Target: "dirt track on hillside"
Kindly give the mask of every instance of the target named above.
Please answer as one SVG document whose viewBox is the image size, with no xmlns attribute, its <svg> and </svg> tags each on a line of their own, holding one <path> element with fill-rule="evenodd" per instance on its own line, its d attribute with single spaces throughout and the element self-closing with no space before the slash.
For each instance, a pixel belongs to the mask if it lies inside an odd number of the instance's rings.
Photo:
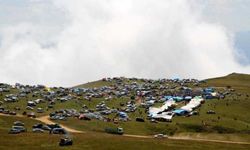
<svg viewBox="0 0 250 150">
<path fill-rule="evenodd" d="M 140 138 L 147 138 L 148 139 L 153 138 L 153 136 L 149 136 L 137 135 L 123 134 L 123 136 L 127 137 Z"/>
<path fill-rule="evenodd" d="M 174 137 L 169 137 L 166 139 L 174 140 L 178 140 L 193 141 L 208 142 L 222 143 L 229 144 L 239 144 L 246 145 L 250 145 L 250 143 L 248 142 L 243 142 L 231 141 L 215 140 L 204 139 L 198 138 L 193 138 L 185 136 L 172 136 Z M 151 136 L 150 136 L 134 135 L 124 134 L 124 136 L 128 137 L 141 138 L 147 138 L 147 139 L 151 138 L 151 139 L 155 137 Z"/>
<path fill-rule="evenodd" d="M 192 141 L 209 142 L 221 143 L 228 144 L 237 144 L 246 145 L 250 145 L 250 142 L 242 142 L 232 141 L 216 140 L 208 139 L 194 138 L 187 136 L 174 136 L 172 137 L 168 137 L 168 139 L 173 140 L 179 140 Z M 49 120 L 49 116 L 45 116 L 37 118 L 34 119 L 42 122 L 46 124 L 54 124 L 56 123 L 51 120 Z M 151 139 L 155 137 L 151 136 L 136 135 L 125 134 L 122 136 L 127 137 L 138 138 Z M 60 124 L 60 126 L 69 132 L 74 133 L 85 133 L 85 132 L 73 129 Z M 0 113 L 0 116 L 10 116 L 19 117 L 23 117 L 25 116 L 19 115 L 9 115 Z"/>
<path fill-rule="evenodd" d="M 237 144 L 246 145 L 250 145 L 250 143 L 248 142 L 243 142 L 231 141 L 217 140 L 208 139 L 194 138 L 188 137 L 182 136 L 184 137 L 178 136 L 174 137 L 169 137 L 169 139 L 174 140 L 178 140 L 193 141 L 208 142 L 222 143 L 229 144 Z"/>
<path fill-rule="evenodd" d="M 49 118 L 49 116 L 44 116 L 36 118 L 32 118 L 30 119 L 34 119 L 42 122 L 46 124 L 55 124 L 55 122 L 51 121 Z M 67 131 L 73 133 L 85 133 L 82 131 L 76 130 L 65 126 L 60 124 L 60 126 L 66 130 Z M 24 116 L 19 114 L 15 115 L 11 115 L 5 114 L 0 113 L 0 116 L 4 116 L 15 117 L 26 117 Z"/>
<path fill-rule="evenodd" d="M 49 116 L 45 116 L 36 118 L 35 119 L 42 122 L 46 124 L 55 124 L 55 122 L 51 121 L 49 118 Z M 85 133 L 82 131 L 76 130 L 65 126 L 60 124 L 60 126 L 66 130 L 67 131 L 73 133 Z"/>
</svg>

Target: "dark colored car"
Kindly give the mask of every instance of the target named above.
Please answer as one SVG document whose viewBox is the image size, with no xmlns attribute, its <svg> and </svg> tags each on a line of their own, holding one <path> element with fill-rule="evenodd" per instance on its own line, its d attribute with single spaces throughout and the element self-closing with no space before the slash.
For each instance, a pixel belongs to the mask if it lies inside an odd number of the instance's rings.
<svg viewBox="0 0 250 150">
<path fill-rule="evenodd" d="M 47 126 L 52 129 L 56 128 L 60 128 L 62 127 L 58 124 L 48 124 Z"/>
<path fill-rule="evenodd" d="M 36 116 L 34 112 L 29 112 L 31 113 L 27 113 L 27 117 L 34 118 L 36 118 Z"/>
<path fill-rule="evenodd" d="M 68 146 L 73 145 L 73 143 L 72 139 L 68 138 L 62 138 L 60 141 L 59 145 L 62 146 Z"/>
<path fill-rule="evenodd" d="M 20 131 L 21 132 L 27 132 L 27 129 L 23 126 L 12 126 L 12 129 L 15 129 Z"/>
<path fill-rule="evenodd" d="M 14 126 L 24 126 L 24 123 L 20 121 L 16 121 L 12 124 L 14 124 Z"/>
<path fill-rule="evenodd" d="M 45 130 L 50 131 L 51 129 L 49 126 L 45 125 L 43 125 L 42 129 Z"/>
<path fill-rule="evenodd" d="M 33 128 L 32 131 L 34 133 L 44 133 L 44 130 L 40 128 Z"/>
<path fill-rule="evenodd" d="M 17 134 L 21 133 L 21 131 L 17 129 L 12 128 L 8 133 L 11 134 Z"/>
<path fill-rule="evenodd" d="M 40 123 L 36 124 L 35 124 L 31 127 L 34 129 L 40 129 L 50 131 L 52 128 L 51 129 L 48 125 L 44 125 Z"/>
<path fill-rule="evenodd" d="M 39 123 L 34 125 L 33 124 L 33 128 L 42 128 L 43 126 L 43 124 Z"/>
<path fill-rule="evenodd" d="M 65 129 L 61 128 L 53 128 L 50 133 L 55 134 L 66 134 L 67 133 Z"/>
<path fill-rule="evenodd" d="M 56 115 L 57 114 L 53 112 L 48 115 L 51 117 Z"/>
<path fill-rule="evenodd" d="M 16 115 L 16 112 L 15 111 L 11 111 L 10 110 L 9 115 Z"/>
</svg>

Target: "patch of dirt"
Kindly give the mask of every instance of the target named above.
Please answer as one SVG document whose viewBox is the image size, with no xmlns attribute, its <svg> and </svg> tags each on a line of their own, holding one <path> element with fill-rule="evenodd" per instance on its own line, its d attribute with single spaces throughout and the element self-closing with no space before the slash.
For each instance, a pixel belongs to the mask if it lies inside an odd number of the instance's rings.
<svg viewBox="0 0 250 150">
<path fill-rule="evenodd" d="M 37 120 L 42 122 L 46 124 L 56 124 L 56 123 L 50 120 L 49 117 L 50 116 L 42 116 L 44 117 L 34 118 Z M 74 133 L 85 133 L 82 131 L 76 130 L 65 126 L 60 124 L 60 126 L 69 132 Z"/>
</svg>

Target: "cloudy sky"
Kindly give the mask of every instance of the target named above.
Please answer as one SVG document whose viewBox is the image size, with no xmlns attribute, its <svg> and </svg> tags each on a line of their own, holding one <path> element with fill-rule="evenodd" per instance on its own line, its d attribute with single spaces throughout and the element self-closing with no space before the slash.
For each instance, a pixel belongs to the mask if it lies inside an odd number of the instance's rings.
<svg viewBox="0 0 250 150">
<path fill-rule="evenodd" d="M 103 77 L 123 76 L 130 77 L 161 78 L 170 78 L 175 77 L 188 78 L 192 77 L 201 79 L 224 75 L 234 72 L 250 73 L 250 0 L 244 0 L 129 0 L 7 0 L 0 0 L 0 82 L 14 83 L 18 82 L 26 84 L 44 84 L 52 86 L 71 86 L 99 79 Z"/>
</svg>

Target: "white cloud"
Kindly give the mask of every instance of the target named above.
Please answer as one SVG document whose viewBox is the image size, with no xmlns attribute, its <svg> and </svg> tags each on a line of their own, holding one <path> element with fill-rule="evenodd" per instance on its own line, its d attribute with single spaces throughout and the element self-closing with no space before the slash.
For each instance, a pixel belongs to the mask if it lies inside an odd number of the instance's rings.
<svg viewBox="0 0 250 150">
<path fill-rule="evenodd" d="M 248 0 L 208 0 L 204 1 L 202 0 L 201 3 L 203 3 L 203 9 L 207 20 L 211 21 L 212 22 L 219 22 L 225 26 L 230 30 L 234 32 L 249 31 L 250 29 L 250 20 L 249 16 L 250 12 L 249 5 L 250 7 L 250 1 Z"/>
<path fill-rule="evenodd" d="M 207 22 L 200 11 L 202 6 L 195 1 L 181 0 L 160 0 L 156 1 L 150 0 L 93 0 L 89 1 L 85 0 L 55 0 L 53 5 L 56 9 L 60 9 L 65 20 L 64 26 L 55 31 L 48 30 L 49 25 L 40 27 L 39 23 L 29 22 L 0 29 L 2 40 L 0 49 L 1 53 L 0 60 L 0 78 L 5 82 L 18 82 L 34 84 L 39 83 L 54 85 L 59 85 L 70 86 L 91 80 L 95 80 L 107 76 L 128 76 L 158 78 L 178 76 L 185 77 L 205 78 L 214 76 L 223 75 L 232 72 L 250 72 L 249 66 L 244 67 L 238 64 L 235 58 L 232 36 L 226 28 L 219 24 L 211 23 Z"/>
</svg>

